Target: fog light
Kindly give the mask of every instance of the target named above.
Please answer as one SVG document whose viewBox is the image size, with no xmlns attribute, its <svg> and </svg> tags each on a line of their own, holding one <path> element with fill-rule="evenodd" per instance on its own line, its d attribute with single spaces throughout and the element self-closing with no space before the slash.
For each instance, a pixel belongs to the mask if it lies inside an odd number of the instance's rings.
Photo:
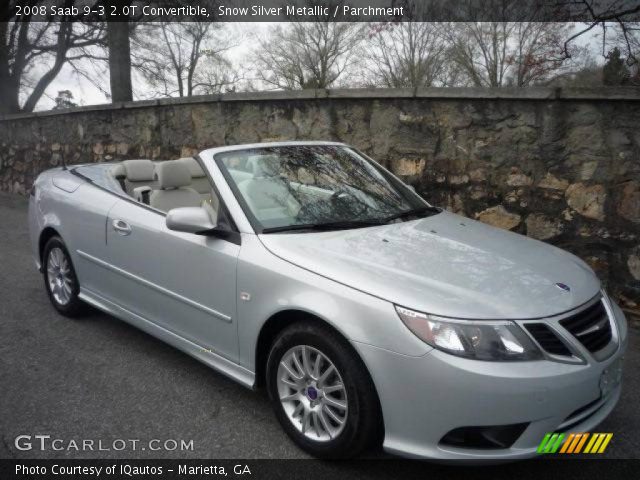
<svg viewBox="0 0 640 480">
<path fill-rule="evenodd" d="M 530 423 L 520 423 L 516 424 L 493 426 L 483 426 L 461 427 L 450 431 L 440 441 L 441 444 L 460 448 L 479 449 L 503 449 L 510 448 L 525 430 Z"/>
</svg>

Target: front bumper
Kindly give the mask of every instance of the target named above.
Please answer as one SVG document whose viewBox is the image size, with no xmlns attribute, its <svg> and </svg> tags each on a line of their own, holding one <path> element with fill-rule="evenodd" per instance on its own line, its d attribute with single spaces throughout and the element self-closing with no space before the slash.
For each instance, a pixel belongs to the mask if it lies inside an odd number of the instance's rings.
<svg viewBox="0 0 640 480">
<path fill-rule="evenodd" d="M 569 364 L 545 360 L 530 362 L 487 362 L 465 359 L 434 350 L 420 357 L 406 356 L 361 343 L 355 345 L 369 369 L 377 389 L 383 411 L 385 430 L 384 447 L 388 452 L 408 457 L 443 460 L 460 460 L 474 462 L 523 459 L 535 456 L 537 448 L 546 433 L 559 431 L 590 432 L 609 415 L 619 400 L 622 385 L 618 385 L 602 397 L 600 381 L 603 370 L 622 358 L 626 349 L 626 327 L 623 312 L 613 304 L 612 310 L 619 333 L 618 346 L 614 354 L 601 363 L 590 357 L 585 364 Z M 493 449 L 463 448 L 442 444 L 441 439 L 452 430 L 460 427 L 509 425 L 528 422 L 527 427 L 509 448 Z M 585 405 L 591 405 L 577 413 Z"/>
</svg>

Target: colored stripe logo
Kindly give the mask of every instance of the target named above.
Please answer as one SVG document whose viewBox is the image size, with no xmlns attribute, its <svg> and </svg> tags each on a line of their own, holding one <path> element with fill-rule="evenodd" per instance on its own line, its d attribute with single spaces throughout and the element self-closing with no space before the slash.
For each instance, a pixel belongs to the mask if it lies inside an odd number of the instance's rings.
<svg viewBox="0 0 640 480">
<path fill-rule="evenodd" d="M 547 433 L 536 450 L 538 454 L 553 454 L 557 453 L 564 454 L 577 454 L 581 453 L 588 454 L 602 454 L 607 447 L 613 436 L 613 433 L 572 433 L 568 434 L 560 433 Z"/>
</svg>

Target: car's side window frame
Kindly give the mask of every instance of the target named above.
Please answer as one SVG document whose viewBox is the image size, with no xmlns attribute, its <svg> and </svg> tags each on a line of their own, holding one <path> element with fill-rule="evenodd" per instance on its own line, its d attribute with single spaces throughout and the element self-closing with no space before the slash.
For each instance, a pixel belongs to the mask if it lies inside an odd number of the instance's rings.
<svg viewBox="0 0 640 480">
<path fill-rule="evenodd" d="M 223 163 L 222 157 L 214 153 L 213 159 L 232 192 L 235 197 L 254 231 L 258 234 L 262 233 L 264 228 L 255 216 L 238 187 L 227 168 Z M 224 154 L 228 152 L 220 152 Z"/>
<path fill-rule="evenodd" d="M 222 208 L 229 225 L 230 231 L 234 232 L 239 234 L 239 230 L 236 223 L 219 191 L 219 190 L 213 178 L 208 170 L 205 165 L 203 160 L 199 154 L 194 157 L 204 172 L 208 180 L 214 194 L 217 196 L 219 208 Z"/>
<path fill-rule="evenodd" d="M 228 235 L 223 236 L 217 235 L 215 237 L 239 245 L 241 244 L 241 235 L 231 214 L 220 194 L 218 189 L 210 174 L 206 168 L 199 155 L 194 157 L 205 173 L 213 192 L 218 196 L 219 208 L 222 208 L 225 216 L 228 220 Z M 82 179 L 93 186 L 99 189 L 111 194 L 136 206 L 164 217 L 168 216 L 166 212 L 155 208 L 151 206 L 137 201 L 124 192 L 121 193 L 106 187 L 98 183 L 78 170 L 79 166 L 69 169 L 70 173 Z"/>
</svg>

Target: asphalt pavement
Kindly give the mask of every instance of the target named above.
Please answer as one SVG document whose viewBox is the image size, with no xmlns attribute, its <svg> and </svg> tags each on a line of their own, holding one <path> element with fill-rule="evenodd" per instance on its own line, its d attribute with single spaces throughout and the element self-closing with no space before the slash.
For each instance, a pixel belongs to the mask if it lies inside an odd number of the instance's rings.
<svg viewBox="0 0 640 480">
<path fill-rule="evenodd" d="M 210 369 L 185 354 L 114 318 L 94 310 L 83 318 L 74 321 L 60 316 L 49 303 L 40 273 L 36 270 L 30 252 L 27 223 L 27 200 L 21 197 L 0 193 L 0 458 L 218 458 L 307 458 L 306 454 L 293 445 L 276 421 L 264 392 L 252 392 Z M 624 391 L 619 405 L 597 431 L 615 433 L 605 455 L 610 458 L 640 458 L 640 332 L 631 329 L 624 379 Z M 21 435 L 31 436 L 32 449 L 16 449 L 15 438 Z M 35 435 L 51 435 L 44 443 L 51 448 L 41 451 Z M 81 451 L 82 440 L 94 440 L 93 450 Z M 162 446 L 167 439 L 174 450 L 150 450 Z M 180 450 L 180 441 L 193 444 L 192 450 Z M 122 445 L 115 440 L 127 442 L 125 451 L 116 450 Z M 60 439 L 55 446 L 63 450 L 53 450 L 50 441 Z M 371 457 L 384 457 L 381 452 L 370 452 Z M 138 440 L 135 451 L 130 440 Z M 76 451 L 71 441 L 79 445 Z"/>
</svg>

